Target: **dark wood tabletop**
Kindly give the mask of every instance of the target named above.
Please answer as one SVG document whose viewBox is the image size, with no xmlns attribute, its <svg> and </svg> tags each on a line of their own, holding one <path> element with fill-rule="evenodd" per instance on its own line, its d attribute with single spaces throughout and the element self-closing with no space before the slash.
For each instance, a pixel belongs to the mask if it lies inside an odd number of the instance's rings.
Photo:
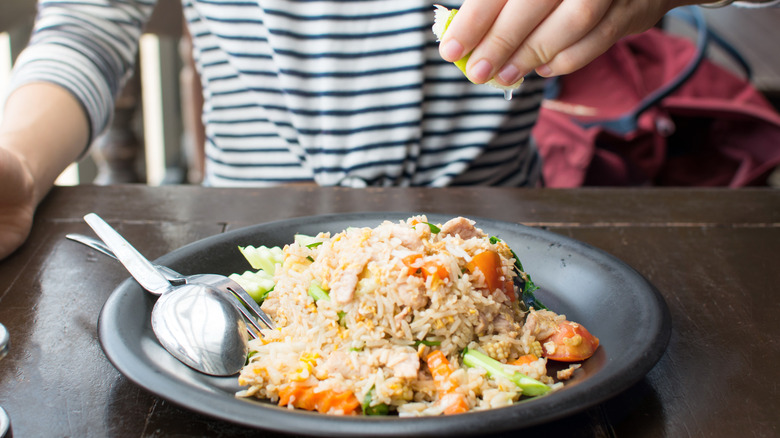
<svg viewBox="0 0 780 438">
<path fill-rule="evenodd" d="M 88 212 L 97 212 L 147 256 L 154 259 L 186 244 L 233 229 L 274 220 L 328 213 L 372 211 L 410 211 L 492 218 L 543 228 L 604 250 L 631 265 L 657 287 L 669 306 L 673 328 L 667 350 L 652 370 L 635 385 L 603 403 L 552 423 L 535 426 L 523 433 L 573 437 L 693 437 L 776 436 L 780 434 L 780 389 L 777 366 L 780 350 L 780 191 L 768 189 L 577 189 L 571 190 L 462 188 L 440 189 L 355 189 L 296 187 L 265 189 L 223 189 L 186 186 L 153 188 L 139 185 L 56 187 L 41 205 L 30 238 L 22 248 L 0 264 L 0 322 L 10 330 L 9 355 L 0 362 L 0 405 L 9 413 L 15 437 L 278 436 L 271 432 L 246 428 L 183 409 L 130 382 L 109 363 L 99 345 L 96 325 L 100 309 L 114 288 L 129 276 L 120 265 L 63 237 L 70 232 L 93 234 L 81 218 Z"/>
</svg>

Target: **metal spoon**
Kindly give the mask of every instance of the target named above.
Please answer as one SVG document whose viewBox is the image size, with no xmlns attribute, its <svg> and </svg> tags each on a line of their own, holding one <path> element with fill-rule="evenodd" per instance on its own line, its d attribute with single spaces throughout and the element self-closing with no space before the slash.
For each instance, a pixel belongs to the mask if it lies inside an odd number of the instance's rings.
<svg viewBox="0 0 780 438">
<path fill-rule="evenodd" d="M 0 359 L 4 358 L 7 355 L 9 346 L 10 336 L 7 330 L 4 325 L 0 324 Z"/>
<path fill-rule="evenodd" d="M 87 222 L 141 286 L 151 292 L 162 294 L 153 307 L 151 316 L 152 328 L 157 338 L 165 349 L 184 364 L 202 373 L 217 376 L 235 375 L 244 365 L 248 351 L 247 327 L 239 311 L 229 298 L 213 287 L 201 283 L 173 284 L 118 233 L 96 214 L 90 213 L 83 218 Z"/>
<path fill-rule="evenodd" d="M 4 408 L 0 407 L 0 438 L 10 438 L 12 433 L 10 419 Z M 0 359 L 4 358 L 8 352 L 10 336 L 4 325 L 0 324 Z"/>
<path fill-rule="evenodd" d="M 11 426 L 10 419 L 8 415 L 4 409 L 0 406 L 0 438 L 10 438 L 12 431 Z"/>
</svg>

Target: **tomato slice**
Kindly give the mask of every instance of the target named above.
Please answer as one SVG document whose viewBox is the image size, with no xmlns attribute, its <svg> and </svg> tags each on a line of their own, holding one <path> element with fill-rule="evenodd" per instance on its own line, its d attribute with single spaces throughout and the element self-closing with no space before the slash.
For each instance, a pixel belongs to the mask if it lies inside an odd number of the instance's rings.
<svg viewBox="0 0 780 438">
<path fill-rule="evenodd" d="M 564 362 L 576 362 L 584 360 L 592 356 L 595 352 L 599 345 L 599 339 L 591 334 L 585 327 L 580 324 L 569 321 L 563 321 L 558 324 L 555 333 L 545 340 L 541 341 L 543 348 L 542 356 L 552 360 Z"/>
</svg>

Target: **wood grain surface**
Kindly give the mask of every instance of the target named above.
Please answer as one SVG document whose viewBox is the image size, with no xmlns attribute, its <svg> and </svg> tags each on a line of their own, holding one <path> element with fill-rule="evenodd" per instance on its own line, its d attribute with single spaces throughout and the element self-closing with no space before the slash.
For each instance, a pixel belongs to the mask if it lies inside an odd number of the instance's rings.
<svg viewBox="0 0 780 438">
<path fill-rule="evenodd" d="M 353 189 L 297 187 L 269 189 L 221 189 L 186 186 L 155 188 L 129 185 L 104 187 L 86 186 L 55 188 L 40 207 L 30 239 L 18 252 L 0 263 L 0 321 L 10 329 L 11 352 L 0 364 L 0 404 L 10 415 L 15 437 L 57 437 L 278 436 L 267 432 L 243 428 L 188 411 L 155 396 L 125 379 L 106 359 L 98 343 L 96 327 L 98 314 L 109 293 L 128 276 L 119 265 L 63 237 L 70 232 L 91 233 L 81 217 L 88 212 L 98 212 L 143 253 L 153 259 L 188 243 L 232 229 L 265 222 L 315 214 L 366 211 L 416 211 L 489 218 L 526 224 L 578 239 L 613 254 L 639 271 L 659 289 L 670 307 L 674 329 L 666 354 L 643 380 L 611 400 L 560 421 L 505 435 L 580 437 L 778 436 L 780 427 L 776 363 L 780 353 L 780 289 L 780 192 L 767 189 L 581 189 L 577 190 L 464 188 L 442 189 Z"/>
</svg>

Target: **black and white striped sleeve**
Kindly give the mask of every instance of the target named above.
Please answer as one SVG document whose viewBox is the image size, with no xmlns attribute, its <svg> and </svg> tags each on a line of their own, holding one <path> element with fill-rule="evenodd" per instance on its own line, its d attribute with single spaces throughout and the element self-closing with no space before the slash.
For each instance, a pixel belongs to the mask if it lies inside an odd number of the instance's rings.
<svg viewBox="0 0 780 438">
<path fill-rule="evenodd" d="M 38 15 L 29 46 L 20 54 L 15 65 L 9 89 L 11 91 L 25 84 L 36 82 L 45 82 L 57 84 L 72 93 L 83 106 L 90 122 L 91 139 L 103 131 L 107 126 L 112 115 L 115 99 L 132 70 L 139 38 L 144 24 L 153 10 L 156 0 L 39 0 Z"/>
</svg>

